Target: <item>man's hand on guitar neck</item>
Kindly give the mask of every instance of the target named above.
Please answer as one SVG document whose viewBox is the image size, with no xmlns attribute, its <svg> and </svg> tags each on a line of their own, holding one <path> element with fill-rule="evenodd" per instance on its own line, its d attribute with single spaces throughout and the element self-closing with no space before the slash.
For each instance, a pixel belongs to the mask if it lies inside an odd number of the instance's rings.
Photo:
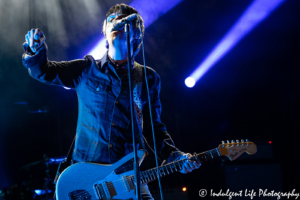
<svg viewBox="0 0 300 200">
<path fill-rule="evenodd" d="M 201 166 L 201 164 L 199 160 L 195 161 L 189 159 L 185 161 L 182 169 L 180 172 L 184 174 L 190 172 L 192 172 L 192 170 L 197 169 Z M 190 153 L 188 153 L 183 155 L 178 159 L 180 160 L 193 157 Z"/>
</svg>

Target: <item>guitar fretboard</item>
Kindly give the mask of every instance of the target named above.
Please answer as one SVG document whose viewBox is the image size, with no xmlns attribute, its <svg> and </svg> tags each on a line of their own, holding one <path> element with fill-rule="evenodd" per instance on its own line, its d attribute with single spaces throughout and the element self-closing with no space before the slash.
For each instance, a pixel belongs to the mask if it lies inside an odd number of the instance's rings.
<svg viewBox="0 0 300 200">
<path fill-rule="evenodd" d="M 187 159 L 182 159 L 184 160 L 179 160 L 162 166 L 158 168 L 160 170 L 157 170 L 157 168 L 150 169 L 146 171 L 141 172 L 140 180 L 142 184 L 145 183 L 147 183 L 155 180 L 158 179 L 158 172 L 161 178 L 165 176 L 182 170 L 184 163 Z M 199 159 L 201 163 L 220 156 L 220 154 L 218 150 L 218 148 L 203 152 L 196 155 L 198 159 Z M 132 182 L 135 176 L 131 176 Z"/>
</svg>

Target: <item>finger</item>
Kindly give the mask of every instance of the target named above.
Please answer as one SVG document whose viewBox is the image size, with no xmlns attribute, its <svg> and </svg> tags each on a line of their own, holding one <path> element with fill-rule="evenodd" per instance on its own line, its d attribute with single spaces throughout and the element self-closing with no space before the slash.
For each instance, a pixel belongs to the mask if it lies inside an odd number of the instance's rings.
<svg viewBox="0 0 300 200">
<path fill-rule="evenodd" d="M 192 160 L 191 162 L 190 160 L 186 162 L 190 169 L 193 169 L 194 166 L 193 165 Z"/>
<path fill-rule="evenodd" d="M 34 30 L 34 39 L 36 40 L 40 39 L 43 35 L 43 32 L 38 28 Z"/>
<path fill-rule="evenodd" d="M 181 171 L 180 172 L 185 174 L 186 172 L 187 174 L 187 169 L 183 164 Z"/>
<path fill-rule="evenodd" d="M 25 40 L 28 45 L 30 45 L 29 35 L 27 33 L 25 36 Z"/>
<path fill-rule="evenodd" d="M 30 35 L 30 43 L 31 41 L 30 46 L 33 47 L 34 34 L 34 30 L 32 29 L 31 29 L 30 33 L 29 37 Z"/>
<path fill-rule="evenodd" d="M 197 162 L 196 162 L 199 167 L 202 165 L 200 161 L 198 159 Z"/>
<path fill-rule="evenodd" d="M 186 168 L 188 172 L 192 171 L 192 167 L 190 163 L 186 162 L 185 161 L 184 165 Z"/>
<path fill-rule="evenodd" d="M 39 35 L 39 31 L 40 30 L 36 29 L 34 31 L 34 40 L 38 40 L 40 36 Z"/>
<path fill-rule="evenodd" d="M 194 168 L 198 169 L 200 166 L 196 161 L 193 161 L 193 164 Z"/>
</svg>

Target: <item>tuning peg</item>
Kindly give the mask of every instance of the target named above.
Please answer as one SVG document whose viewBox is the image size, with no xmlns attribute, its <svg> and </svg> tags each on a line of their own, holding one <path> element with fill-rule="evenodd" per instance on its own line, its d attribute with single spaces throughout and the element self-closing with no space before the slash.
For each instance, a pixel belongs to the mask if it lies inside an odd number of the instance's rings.
<svg viewBox="0 0 300 200">
<path fill-rule="evenodd" d="M 239 140 L 236 140 L 236 143 L 239 143 Z"/>
<path fill-rule="evenodd" d="M 234 143 L 236 141 L 232 140 L 231 143 Z"/>
<path fill-rule="evenodd" d="M 247 142 L 249 142 L 247 138 L 246 141 Z"/>
<path fill-rule="evenodd" d="M 228 139 L 227 142 L 228 143 L 230 143 Z"/>
<path fill-rule="evenodd" d="M 244 141 L 245 140 L 241 139 L 241 142 L 244 143 Z"/>
<path fill-rule="evenodd" d="M 224 140 L 223 142 L 222 140 L 222 144 L 225 144 Z"/>
</svg>

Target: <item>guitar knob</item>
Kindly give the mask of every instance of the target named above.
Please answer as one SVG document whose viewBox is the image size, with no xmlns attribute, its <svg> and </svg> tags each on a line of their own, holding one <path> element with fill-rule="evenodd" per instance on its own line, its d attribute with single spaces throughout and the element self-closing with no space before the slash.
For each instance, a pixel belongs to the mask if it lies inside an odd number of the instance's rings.
<svg viewBox="0 0 300 200">
<path fill-rule="evenodd" d="M 236 140 L 236 143 L 239 143 L 239 140 Z"/>
<path fill-rule="evenodd" d="M 234 143 L 236 141 L 232 140 L 231 143 Z"/>
<path fill-rule="evenodd" d="M 230 143 L 228 139 L 227 142 L 228 143 Z"/>
<path fill-rule="evenodd" d="M 247 142 L 249 142 L 247 138 L 246 141 Z"/>
<path fill-rule="evenodd" d="M 224 140 L 223 142 L 222 140 L 222 144 L 225 144 Z"/>
<path fill-rule="evenodd" d="M 244 143 L 244 141 L 245 140 L 241 139 L 241 142 Z"/>
</svg>

